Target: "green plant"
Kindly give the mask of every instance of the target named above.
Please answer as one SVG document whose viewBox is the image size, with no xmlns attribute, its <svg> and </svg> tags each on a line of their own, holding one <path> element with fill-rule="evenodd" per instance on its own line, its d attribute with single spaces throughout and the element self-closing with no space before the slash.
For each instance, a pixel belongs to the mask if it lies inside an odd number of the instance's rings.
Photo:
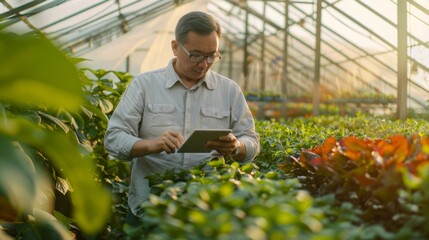
<svg viewBox="0 0 429 240">
<path fill-rule="evenodd" d="M 299 183 L 297 179 L 285 179 L 280 172 L 276 173 L 270 171 L 262 173 L 254 163 L 240 164 L 223 159 L 215 159 L 189 170 L 174 170 L 161 174 L 154 175 L 149 178 L 152 189 L 150 199 L 141 206 L 145 213 L 141 225 L 135 227 L 127 226 L 126 231 L 128 239 L 144 238 L 157 239 L 273 239 L 281 238 L 292 239 L 307 239 L 321 237 L 332 239 L 344 239 L 362 236 L 362 232 L 351 224 L 350 220 L 356 213 L 344 206 L 337 210 L 351 213 L 338 221 L 333 221 L 320 209 L 329 207 L 333 199 L 327 198 L 316 201 L 305 191 L 299 189 Z"/>
<path fill-rule="evenodd" d="M 84 95 L 92 105 L 101 109 L 103 117 L 93 117 L 85 119 L 85 124 L 82 128 L 82 132 L 92 147 L 91 158 L 96 163 L 97 169 L 97 180 L 101 182 L 110 190 L 113 203 L 111 210 L 111 214 L 104 229 L 99 235 L 107 239 L 117 239 L 123 236 L 122 226 L 125 218 L 128 207 L 127 200 L 129 178 L 130 176 L 130 167 L 129 162 L 111 158 L 105 149 L 103 144 L 104 136 L 107 126 L 107 120 L 110 116 L 114 108 L 118 103 L 122 94 L 125 90 L 127 85 L 133 77 L 127 73 L 115 71 L 108 71 L 100 69 L 96 70 L 92 69 L 82 68 L 80 71 L 84 86 Z"/>
<path fill-rule="evenodd" d="M 0 33 L 0 102 L 0 139 L 2 143 L 0 149 L 0 198 L 1 202 L 0 219 L 11 224 L 2 224 L 7 231 L 15 231 L 16 236 L 25 237 L 30 228 L 42 236 L 53 236 L 51 231 L 56 229 L 57 237 L 69 237 L 62 227 L 49 217 L 36 217 L 53 214 L 52 203 L 46 200 L 52 198 L 52 184 L 61 177 L 69 183 L 61 186 L 70 186 L 74 189 L 70 197 L 74 206 L 72 217 L 83 231 L 91 235 L 102 228 L 108 215 L 110 199 L 104 188 L 94 180 L 95 172 L 95 165 L 89 157 L 90 146 L 81 136 L 76 122 L 80 106 L 85 104 L 81 89 L 82 85 L 73 62 L 53 45 L 43 35 L 25 37 L 12 34 Z M 54 182 L 45 181 L 49 175 L 45 169 L 52 170 Z M 47 203 L 48 208 L 41 206 L 39 201 Z M 47 223 L 51 228 L 43 228 Z M 44 213 L 40 214 L 39 208 Z"/>
</svg>

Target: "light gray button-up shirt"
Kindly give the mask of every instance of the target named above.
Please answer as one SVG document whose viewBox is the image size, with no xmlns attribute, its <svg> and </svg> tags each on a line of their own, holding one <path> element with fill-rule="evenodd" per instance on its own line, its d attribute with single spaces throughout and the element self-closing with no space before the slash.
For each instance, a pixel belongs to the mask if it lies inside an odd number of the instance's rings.
<svg viewBox="0 0 429 240">
<path fill-rule="evenodd" d="M 110 155 L 118 159 L 129 160 L 132 146 L 141 139 L 151 139 L 159 137 L 162 133 L 168 130 L 174 130 L 180 132 L 185 139 L 196 129 L 232 129 L 234 135 L 245 145 L 246 151 L 245 162 L 252 161 L 259 152 L 259 137 L 255 131 L 255 123 L 240 87 L 234 81 L 209 70 L 206 77 L 197 84 L 188 89 L 183 85 L 173 66 L 173 58 L 166 67 L 136 76 L 128 86 L 110 119 L 104 141 L 105 146 Z M 190 168 L 202 162 L 219 156 L 215 150 L 210 153 L 181 153 L 167 154 L 163 152 L 133 159 L 130 189 L 128 203 L 133 213 L 138 215 L 139 205 L 149 197 L 149 184 L 146 176 L 174 168 Z"/>
</svg>

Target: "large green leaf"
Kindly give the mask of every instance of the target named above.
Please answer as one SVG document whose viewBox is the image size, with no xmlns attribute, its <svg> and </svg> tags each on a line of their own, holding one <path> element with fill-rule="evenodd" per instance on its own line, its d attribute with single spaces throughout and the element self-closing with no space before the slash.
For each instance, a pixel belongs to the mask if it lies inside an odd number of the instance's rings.
<svg viewBox="0 0 429 240">
<path fill-rule="evenodd" d="M 78 110 L 83 102 L 83 95 L 78 72 L 71 60 L 43 36 L 33 37 L 25 37 L 12 34 L 0 33 L 0 101 L 17 105 L 28 106 L 27 103 L 53 108 L 69 110 Z M 87 233 L 93 233 L 101 228 L 105 224 L 110 207 L 110 196 L 94 179 L 95 164 L 89 159 L 84 158 L 79 150 L 79 145 L 71 141 L 62 131 L 48 131 L 41 128 L 24 119 L 11 118 L 6 120 L 0 117 L 0 137 L 21 143 L 32 147 L 44 153 L 54 165 L 70 183 L 74 190 L 72 199 L 75 209 L 73 218 L 77 220 L 80 228 Z M 5 166 L 1 170 L 2 177 L 7 175 L 2 173 L 14 168 L 21 174 L 26 175 L 28 179 L 22 182 L 24 186 L 20 188 L 25 194 L 17 194 L 22 198 L 31 200 L 35 197 L 30 184 L 35 181 L 35 177 L 28 173 L 24 167 L 16 164 L 16 157 L 12 157 L 11 149 L 1 144 L 1 157 Z M 1 184 L 13 186 L 13 190 L 18 187 L 15 182 L 18 177 L 7 177 L 7 179 L 1 179 Z M 40 114 L 50 119 L 64 130 L 69 129 L 60 120 L 46 114 Z M 4 195 L 13 200 L 15 196 L 11 196 L 12 192 L 4 190 Z M 29 206 L 17 206 L 19 211 L 28 210 Z"/>
<path fill-rule="evenodd" d="M 107 113 L 111 112 L 114 108 L 113 104 L 108 100 L 106 99 L 101 99 L 103 98 L 99 99 L 99 103 L 100 109 L 101 109 L 103 113 Z"/>
<path fill-rule="evenodd" d="M 81 107 L 81 108 L 85 114 L 89 117 L 92 117 L 94 114 L 98 116 L 102 121 L 107 122 L 108 122 L 108 118 L 104 112 L 95 106 L 91 104 L 83 104 Z"/>
<path fill-rule="evenodd" d="M 38 209 L 35 209 L 34 214 L 35 221 L 31 220 L 23 223 L 16 223 L 11 226 L 17 233 L 17 239 L 36 240 L 43 240 L 47 239 L 52 240 L 70 240 L 75 239 L 72 233 L 67 230 L 55 217 L 48 213 Z"/>
<path fill-rule="evenodd" d="M 31 160 L 22 150 L 17 143 L 13 144 L 10 139 L 0 135 L 0 214 L 0 220 L 13 221 L 18 220 L 19 215 L 31 212 L 34 203 L 36 192 L 36 175 L 35 168 Z"/>
<path fill-rule="evenodd" d="M 49 114 L 45 113 L 41 111 L 37 111 L 37 112 L 39 115 L 48 119 L 53 123 L 59 127 L 66 133 L 68 133 L 70 130 L 70 128 L 58 118 Z"/>
<path fill-rule="evenodd" d="M 95 164 L 88 159 L 83 157 L 79 151 L 79 145 L 71 142 L 69 138 L 62 132 L 57 132 L 47 131 L 23 119 L 17 119 L 11 118 L 6 121 L 0 121 L 0 135 L 5 136 L 38 149 L 46 154 L 50 158 L 52 162 L 64 175 L 69 181 L 74 190 L 72 195 L 72 199 L 75 209 L 73 218 L 77 220 L 81 229 L 88 233 L 93 233 L 103 227 L 108 217 L 110 206 L 110 198 L 108 192 L 97 183 L 94 178 Z"/>
<path fill-rule="evenodd" d="M 31 103 L 34 104 L 45 104 L 52 107 L 63 107 L 67 109 L 76 109 L 82 100 L 81 89 L 81 84 L 79 80 L 77 70 L 67 57 L 47 40 L 42 35 L 38 38 L 32 37 L 24 37 L 12 34 L 0 33 L 0 101 L 4 101 L 19 104 Z"/>
</svg>

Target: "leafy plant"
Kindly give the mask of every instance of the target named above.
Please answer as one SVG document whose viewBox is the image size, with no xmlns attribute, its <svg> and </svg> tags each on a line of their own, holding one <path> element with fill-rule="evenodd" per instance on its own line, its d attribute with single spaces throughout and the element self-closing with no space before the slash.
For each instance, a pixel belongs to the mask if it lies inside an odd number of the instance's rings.
<svg viewBox="0 0 429 240">
<path fill-rule="evenodd" d="M 339 221 L 331 221 L 320 208 L 329 206 L 334 199 L 330 198 L 320 199 L 316 202 L 307 192 L 299 189 L 298 179 L 284 179 L 281 174 L 270 171 L 265 173 L 260 172 L 257 166 L 252 163 L 240 164 L 223 159 L 215 159 L 189 170 L 174 170 L 161 174 L 154 175 L 149 178 L 152 187 L 151 196 L 142 206 L 145 213 L 141 225 L 135 227 L 127 226 L 126 232 L 129 239 L 140 238 L 167 239 L 171 238 L 178 239 L 275 239 L 279 238 L 296 239 L 307 239 L 318 236 L 333 239 L 345 239 L 346 235 L 354 237 L 361 236 L 362 232 L 351 224 L 347 215 Z M 347 206 L 342 206 L 342 210 L 346 211 Z M 353 217 L 352 209 L 347 209 Z"/>
<path fill-rule="evenodd" d="M 356 207 L 362 210 L 361 219 L 367 223 L 382 223 L 383 227 L 391 231 L 398 229 L 407 229 L 411 231 L 417 229 L 427 237 L 428 232 L 422 227 L 427 223 L 424 219 L 428 217 L 422 214 L 424 207 L 423 202 L 414 198 L 419 195 L 427 196 L 427 190 L 416 187 L 427 178 L 427 169 L 429 169 L 429 138 L 415 135 L 408 138 L 402 135 L 395 135 L 385 139 L 361 139 L 351 136 L 337 140 L 332 137 L 326 139 L 323 144 L 309 150 L 303 150 L 298 158 L 292 157 L 293 163 L 286 162 L 280 167 L 286 172 L 300 179 L 306 189 L 312 192 L 312 196 L 321 196 L 334 193 L 337 203 L 350 202 Z"/>
<path fill-rule="evenodd" d="M 74 190 L 71 199 L 74 206 L 72 216 L 83 231 L 90 234 L 99 230 L 105 223 L 110 203 L 108 193 L 94 180 L 95 164 L 88 158 L 90 149 L 77 130 L 76 114 L 85 101 L 82 97 L 81 84 L 78 73 L 70 59 L 52 45 L 44 36 L 24 37 L 12 34 L 0 33 L 0 86 L 2 90 L 0 94 L 1 107 L 0 118 L 0 139 L 2 143 L 0 149 L 0 198 L 1 202 L 0 219 L 11 224 L 1 224 L 9 231 L 15 227 L 17 236 L 23 236 L 28 229 L 47 224 L 53 229 L 59 229 L 55 220 L 46 217 L 34 218 L 45 214 L 36 214 L 40 208 L 46 214 L 52 214 L 51 189 L 50 184 L 45 184 L 48 175 L 42 165 L 48 163 L 53 171 L 68 181 Z M 39 235 L 47 237 L 52 235 L 44 228 L 35 228 Z M 39 201 L 47 203 L 48 208 L 41 206 Z M 24 221 L 30 224 L 12 224 L 12 223 Z M 70 120 L 69 124 L 64 124 L 66 118 Z"/>
<path fill-rule="evenodd" d="M 130 167 L 129 162 L 111 158 L 105 149 L 103 144 L 104 136 L 107 126 L 107 120 L 110 116 L 114 108 L 118 103 L 122 94 L 125 90 L 127 85 L 133 77 L 127 73 L 115 71 L 97 70 L 83 68 L 79 70 L 84 84 L 84 94 L 90 105 L 96 107 L 101 110 L 102 117 L 92 117 L 84 120 L 85 125 L 82 128 L 82 132 L 92 147 L 91 158 L 96 163 L 97 169 L 97 180 L 103 183 L 110 191 L 112 199 L 112 204 L 111 213 L 105 228 L 99 235 L 107 239 L 115 239 L 122 238 L 123 234 L 122 228 L 128 207 L 127 203 L 129 176 L 130 178 Z"/>
</svg>

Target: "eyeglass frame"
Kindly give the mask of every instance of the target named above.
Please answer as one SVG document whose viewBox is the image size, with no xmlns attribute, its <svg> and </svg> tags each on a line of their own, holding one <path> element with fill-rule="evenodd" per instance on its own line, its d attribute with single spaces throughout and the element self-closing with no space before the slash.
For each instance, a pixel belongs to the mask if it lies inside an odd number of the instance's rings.
<svg viewBox="0 0 429 240">
<path fill-rule="evenodd" d="M 221 60 L 221 56 L 218 52 L 217 54 L 218 54 L 217 56 L 213 56 L 200 54 L 191 54 L 180 42 L 179 44 L 181 47 L 189 57 L 189 60 L 192 62 L 199 63 L 205 60 L 210 64 L 213 64 Z M 201 59 L 196 59 L 192 60 L 193 58 L 191 57 L 195 57 L 199 58 L 204 57 Z"/>
</svg>

